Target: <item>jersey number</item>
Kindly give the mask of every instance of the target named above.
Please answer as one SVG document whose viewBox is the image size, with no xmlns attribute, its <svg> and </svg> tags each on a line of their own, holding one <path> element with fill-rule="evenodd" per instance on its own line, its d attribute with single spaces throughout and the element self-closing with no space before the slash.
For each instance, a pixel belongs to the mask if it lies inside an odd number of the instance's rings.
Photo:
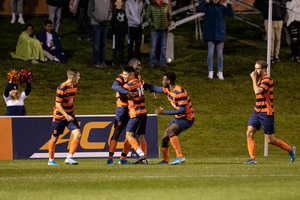
<svg viewBox="0 0 300 200">
<path fill-rule="evenodd" d="M 142 84 L 141 86 L 137 88 L 139 94 L 139 98 L 140 97 L 144 95 L 144 89 Z"/>
</svg>

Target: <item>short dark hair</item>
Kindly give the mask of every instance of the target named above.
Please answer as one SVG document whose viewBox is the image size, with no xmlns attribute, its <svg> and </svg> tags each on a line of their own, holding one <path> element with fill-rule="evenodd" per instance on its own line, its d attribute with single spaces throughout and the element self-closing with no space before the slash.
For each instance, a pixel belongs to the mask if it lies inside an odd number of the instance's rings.
<svg viewBox="0 0 300 200">
<path fill-rule="evenodd" d="M 137 62 L 141 62 L 136 58 L 131 58 L 129 61 L 128 66 L 132 66 Z"/>
<path fill-rule="evenodd" d="M 68 78 L 70 78 L 76 75 L 79 71 L 79 69 L 77 68 L 70 68 L 69 70 L 68 68 L 67 74 Z"/>
<path fill-rule="evenodd" d="M 176 77 L 177 77 L 175 73 L 171 71 L 170 72 L 166 72 L 165 71 L 164 76 L 166 76 L 169 81 L 170 79 L 170 81 L 172 84 L 175 83 Z"/>
<path fill-rule="evenodd" d="M 130 72 L 134 72 L 134 68 L 131 66 L 127 66 L 123 68 L 123 71 L 130 73 Z"/>
<path fill-rule="evenodd" d="M 256 64 L 260 65 L 262 67 L 260 68 L 265 68 L 265 70 L 268 66 L 268 63 L 266 61 L 262 60 L 258 60 L 257 62 L 256 60 Z"/>
<path fill-rule="evenodd" d="M 45 25 L 44 23 L 45 26 L 49 24 L 53 24 L 54 23 L 50 20 L 48 19 L 46 20 L 45 21 Z"/>
</svg>

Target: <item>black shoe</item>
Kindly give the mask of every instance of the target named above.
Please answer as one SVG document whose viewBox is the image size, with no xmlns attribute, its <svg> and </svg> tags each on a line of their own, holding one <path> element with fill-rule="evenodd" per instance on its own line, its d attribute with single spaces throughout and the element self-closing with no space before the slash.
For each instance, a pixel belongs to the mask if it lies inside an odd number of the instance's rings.
<svg viewBox="0 0 300 200">
<path fill-rule="evenodd" d="M 148 162 L 146 158 L 145 160 L 142 160 L 135 164 L 146 164 L 147 166 Z"/>
<path fill-rule="evenodd" d="M 141 156 L 138 158 L 137 159 L 134 163 L 134 164 L 138 164 L 139 162 L 147 159 L 147 156 L 145 155 L 143 156 Z"/>
</svg>

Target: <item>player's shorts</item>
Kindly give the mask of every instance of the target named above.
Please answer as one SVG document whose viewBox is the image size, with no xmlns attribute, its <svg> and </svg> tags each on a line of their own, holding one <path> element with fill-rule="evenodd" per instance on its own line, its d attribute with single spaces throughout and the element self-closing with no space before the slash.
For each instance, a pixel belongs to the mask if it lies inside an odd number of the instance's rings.
<svg viewBox="0 0 300 200">
<path fill-rule="evenodd" d="M 248 122 L 248 126 L 251 126 L 257 129 L 258 130 L 260 130 L 261 126 L 263 127 L 264 131 L 264 133 L 270 135 L 275 133 L 274 124 L 274 114 L 272 115 L 268 115 L 264 113 L 258 113 L 254 110 Z"/>
<path fill-rule="evenodd" d="M 179 133 L 175 133 L 175 135 L 179 135 L 179 134 L 192 126 L 194 122 L 194 117 L 193 120 L 189 120 L 185 118 L 175 118 L 169 123 L 168 127 L 175 123 L 176 124 L 177 124 L 180 130 L 180 132 Z"/>
<path fill-rule="evenodd" d="M 73 130 L 80 129 L 78 122 L 76 118 L 75 117 L 73 121 L 71 121 L 63 120 L 63 121 L 59 123 L 55 122 L 52 121 L 52 135 L 55 136 L 59 136 L 59 135 L 63 134 L 65 127 L 69 127 L 67 128 L 72 132 Z"/>
<path fill-rule="evenodd" d="M 114 122 L 116 128 L 117 127 L 121 127 L 123 129 L 127 124 L 129 119 L 128 108 L 127 106 L 120 106 L 122 107 L 117 107 L 116 109 L 115 124 Z"/>
<path fill-rule="evenodd" d="M 128 121 L 126 132 L 133 132 L 139 135 L 145 135 L 146 131 L 147 117 L 147 115 L 140 115 L 142 116 L 138 116 L 134 118 L 130 118 Z"/>
</svg>

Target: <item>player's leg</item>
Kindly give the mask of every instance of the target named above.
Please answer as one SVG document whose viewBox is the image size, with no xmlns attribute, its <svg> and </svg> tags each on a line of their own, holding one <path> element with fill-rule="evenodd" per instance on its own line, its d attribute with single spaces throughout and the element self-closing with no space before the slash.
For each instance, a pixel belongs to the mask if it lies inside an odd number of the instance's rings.
<svg viewBox="0 0 300 200">
<path fill-rule="evenodd" d="M 148 162 L 146 158 L 147 152 L 147 143 L 145 138 L 146 130 L 147 119 L 147 115 L 145 115 L 140 117 L 140 122 L 136 131 L 136 135 L 137 134 L 139 139 L 140 145 L 142 152 L 146 155 L 142 157 L 140 156 L 135 163 L 136 164 L 148 164 Z"/>
<path fill-rule="evenodd" d="M 65 161 L 66 165 L 67 164 L 77 165 L 79 163 L 73 159 L 73 156 L 78 147 L 78 146 L 80 142 L 81 137 L 81 133 L 78 122 L 76 118 L 73 118 L 75 119 L 68 124 L 68 128 L 71 132 L 73 135 L 73 139 L 71 143 L 70 149 L 67 157 Z"/>
<path fill-rule="evenodd" d="M 140 146 L 145 155 L 147 155 L 147 143 L 145 139 L 145 136 L 143 135 L 138 135 L 139 139 Z"/>
<path fill-rule="evenodd" d="M 256 162 L 255 151 L 255 143 L 254 136 L 256 131 L 260 129 L 261 125 L 261 124 L 258 118 L 258 113 L 257 115 L 256 111 L 253 111 L 249 119 L 247 129 L 246 136 L 247 134 L 247 145 L 248 151 L 250 158 L 245 164 L 254 164 L 258 162 Z"/>
<path fill-rule="evenodd" d="M 128 132 L 127 130 L 126 134 L 126 138 L 129 142 L 130 144 L 134 149 L 139 156 L 143 156 L 145 155 L 137 141 L 134 137 L 134 132 Z"/>
<path fill-rule="evenodd" d="M 180 132 L 180 128 L 176 123 L 172 123 L 166 130 L 166 133 L 167 135 L 170 139 L 172 145 L 176 152 L 177 156 L 176 160 L 171 163 L 173 164 L 177 164 L 185 162 L 185 159 L 181 151 L 181 149 L 179 143 L 178 136 L 177 136 L 181 131 Z"/>
<path fill-rule="evenodd" d="M 50 139 L 48 148 L 49 154 L 49 158 L 48 165 L 57 165 L 55 161 L 54 162 L 55 146 L 57 141 L 59 137 L 63 132 L 66 125 L 65 122 L 60 123 L 52 122 L 52 132 L 51 139 Z"/>
<path fill-rule="evenodd" d="M 170 163 L 169 152 L 169 140 L 170 140 L 168 136 L 167 132 L 165 132 L 162 138 L 162 151 L 164 158 L 165 159 L 158 163 L 159 164 L 168 164 Z"/>
</svg>

